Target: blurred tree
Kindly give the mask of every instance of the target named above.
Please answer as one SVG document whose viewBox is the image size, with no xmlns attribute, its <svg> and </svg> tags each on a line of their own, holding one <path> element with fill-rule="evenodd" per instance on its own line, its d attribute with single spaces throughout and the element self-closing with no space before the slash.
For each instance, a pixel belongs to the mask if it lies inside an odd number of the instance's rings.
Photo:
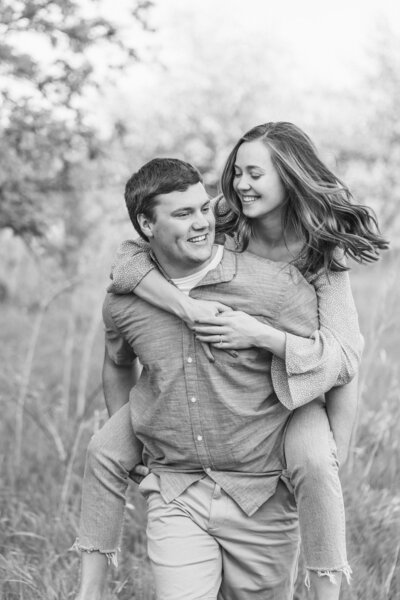
<svg viewBox="0 0 400 600">
<path fill-rule="evenodd" d="M 165 47 L 157 45 L 159 59 L 133 99 L 129 88 L 123 89 L 123 83 L 109 102 L 110 109 L 124 141 L 124 159 L 130 171 L 155 156 L 176 156 L 192 162 L 201 170 L 210 194 L 216 193 L 223 165 L 234 143 L 248 129 L 258 123 L 272 120 L 271 115 L 279 109 L 282 114 L 292 96 L 282 97 L 281 89 L 289 76 L 288 53 L 278 42 L 263 34 L 252 36 L 250 45 L 246 28 L 220 27 L 219 14 L 197 11 L 195 21 L 190 3 L 182 3 L 162 32 Z M 222 3 L 216 3 L 215 10 L 226 10 Z"/>
<path fill-rule="evenodd" d="M 370 39 L 368 51 L 368 68 L 362 88 L 354 91 L 350 99 L 359 111 L 356 127 L 348 127 L 347 142 L 344 135 L 338 145 L 337 157 L 343 171 L 343 176 L 355 193 L 357 200 L 373 207 L 378 215 L 382 231 L 390 237 L 392 247 L 399 247 L 400 217 L 400 172 L 398 167 L 400 159 L 400 106 L 399 102 L 400 90 L 400 36 L 388 19 L 383 17 L 375 22 L 375 30 Z"/>
<path fill-rule="evenodd" d="M 69 201 L 78 206 L 76 198 L 82 191 L 82 177 L 78 173 L 84 164 L 88 179 L 91 173 L 89 163 L 99 158 L 100 147 L 96 131 L 87 118 L 89 93 L 92 102 L 100 102 L 99 90 L 102 77 L 99 69 L 108 76 L 139 60 L 136 48 L 131 43 L 138 31 L 151 31 L 147 19 L 152 2 L 145 0 L 132 1 L 125 23 L 120 24 L 106 17 L 102 0 L 79 2 L 72 0 L 0 0 L 0 85 L 1 99 L 0 136 L 0 228 L 10 228 L 25 240 L 40 239 L 45 240 L 54 229 L 69 226 L 77 242 L 84 236 L 88 221 L 82 218 L 83 210 L 77 211 L 74 219 L 68 218 L 64 221 L 64 215 L 72 216 L 66 205 Z M 70 238 L 70 246 L 75 244 Z"/>
</svg>

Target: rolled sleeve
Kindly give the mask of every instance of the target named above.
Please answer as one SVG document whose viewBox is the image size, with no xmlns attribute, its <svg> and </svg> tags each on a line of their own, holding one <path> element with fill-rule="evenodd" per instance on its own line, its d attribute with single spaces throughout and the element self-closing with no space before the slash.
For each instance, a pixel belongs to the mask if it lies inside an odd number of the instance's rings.
<svg viewBox="0 0 400 600">
<path fill-rule="evenodd" d="M 287 332 L 285 362 L 275 356 L 272 363 L 272 377 L 275 390 L 280 401 L 289 409 L 294 409 L 313 400 L 333 387 L 347 383 L 354 377 L 358 370 L 364 344 L 363 338 L 359 330 L 358 317 L 351 290 L 348 271 L 332 272 L 328 275 L 324 272 L 320 272 L 313 281 L 318 301 L 319 328 L 309 338 L 302 338 Z"/>
<path fill-rule="evenodd" d="M 132 348 L 121 335 L 113 319 L 110 306 L 110 296 L 108 293 L 103 304 L 103 318 L 105 329 L 105 344 L 107 352 L 111 360 L 118 366 L 130 366 L 136 358 L 136 356 Z"/>
</svg>

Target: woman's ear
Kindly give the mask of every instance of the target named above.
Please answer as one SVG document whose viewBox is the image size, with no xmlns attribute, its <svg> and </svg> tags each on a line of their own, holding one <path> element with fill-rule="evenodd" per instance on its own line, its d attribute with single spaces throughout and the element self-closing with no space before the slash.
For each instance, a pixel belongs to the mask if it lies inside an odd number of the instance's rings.
<svg viewBox="0 0 400 600">
<path fill-rule="evenodd" d="M 141 213 L 137 215 L 137 220 L 140 227 L 144 235 L 149 239 L 153 238 L 153 226 L 154 224 L 145 214 Z"/>
</svg>

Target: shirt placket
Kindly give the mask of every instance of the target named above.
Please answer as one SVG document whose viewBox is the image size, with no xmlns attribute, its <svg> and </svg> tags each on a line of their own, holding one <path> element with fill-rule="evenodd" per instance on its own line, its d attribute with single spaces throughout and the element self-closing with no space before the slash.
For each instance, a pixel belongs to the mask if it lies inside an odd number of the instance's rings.
<svg viewBox="0 0 400 600">
<path fill-rule="evenodd" d="M 201 398 L 199 392 L 197 366 L 197 360 L 201 360 L 196 351 L 196 346 L 194 334 L 184 331 L 182 336 L 184 369 L 186 388 L 186 396 L 192 430 L 193 439 L 199 461 L 205 471 L 210 473 L 212 464 L 210 454 L 202 426 L 202 418 L 201 411 L 206 399 Z"/>
</svg>

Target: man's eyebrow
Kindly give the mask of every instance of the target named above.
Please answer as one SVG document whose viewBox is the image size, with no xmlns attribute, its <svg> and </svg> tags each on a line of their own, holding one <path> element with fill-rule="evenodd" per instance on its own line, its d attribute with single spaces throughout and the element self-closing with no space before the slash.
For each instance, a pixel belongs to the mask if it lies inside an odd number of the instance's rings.
<svg viewBox="0 0 400 600">
<path fill-rule="evenodd" d="M 195 209 L 196 208 L 191 205 L 189 206 L 183 206 L 174 210 L 171 214 L 173 214 L 184 211 L 191 211 Z M 201 205 L 202 207 L 207 204 L 211 202 L 212 198 L 210 197 L 203 201 Z"/>
<path fill-rule="evenodd" d="M 171 214 L 173 214 L 184 211 L 188 211 L 193 210 L 193 207 L 191 206 L 184 206 L 174 209 Z"/>
</svg>

